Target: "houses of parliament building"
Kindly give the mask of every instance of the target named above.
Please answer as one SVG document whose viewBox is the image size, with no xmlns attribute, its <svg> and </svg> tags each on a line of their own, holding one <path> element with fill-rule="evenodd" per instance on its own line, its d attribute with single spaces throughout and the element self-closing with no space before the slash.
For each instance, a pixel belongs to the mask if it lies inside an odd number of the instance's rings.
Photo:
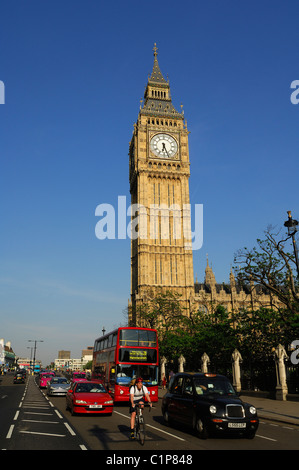
<svg viewBox="0 0 299 470">
<path fill-rule="evenodd" d="M 269 295 L 258 286 L 240 287 L 231 271 L 228 284 L 217 284 L 213 271 L 207 262 L 204 283 L 194 282 L 190 213 L 184 212 L 184 208 L 190 207 L 189 187 L 190 167 L 187 123 L 183 111 L 177 111 L 172 102 L 169 81 L 164 78 L 159 67 L 157 48 L 155 44 L 153 69 L 147 83 L 129 148 L 129 180 L 132 207 L 138 207 L 132 218 L 138 216 L 139 235 L 131 238 L 131 297 L 129 303 L 129 326 L 139 326 L 138 315 L 138 307 L 152 298 L 158 293 L 169 291 L 178 295 L 184 311 L 188 314 L 194 308 L 208 313 L 213 305 L 222 305 L 231 313 L 243 308 L 258 308 L 262 305 L 271 306 L 273 302 Z M 163 208 L 173 208 L 167 212 L 167 217 L 163 217 Z"/>
</svg>

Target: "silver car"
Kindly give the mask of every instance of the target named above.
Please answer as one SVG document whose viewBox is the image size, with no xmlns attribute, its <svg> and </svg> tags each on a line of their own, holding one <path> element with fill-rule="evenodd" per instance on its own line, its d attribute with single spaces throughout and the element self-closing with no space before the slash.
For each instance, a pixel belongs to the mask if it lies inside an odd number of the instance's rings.
<svg viewBox="0 0 299 470">
<path fill-rule="evenodd" d="M 67 393 L 70 387 L 70 384 L 68 380 L 64 377 L 53 377 L 47 384 L 47 395 L 50 396 L 66 396 Z"/>
</svg>

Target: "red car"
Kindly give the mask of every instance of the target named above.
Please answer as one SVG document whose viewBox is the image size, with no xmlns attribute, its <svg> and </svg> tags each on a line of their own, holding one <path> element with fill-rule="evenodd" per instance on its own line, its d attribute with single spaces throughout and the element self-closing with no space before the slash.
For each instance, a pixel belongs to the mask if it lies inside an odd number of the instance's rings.
<svg viewBox="0 0 299 470">
<path fill-rule="evenodd" d="M 93 413 L 112 414 L 113 410 L 113 400 L 103 385 L 99 382 L 86 380 L 80 380 L 82 381 L 72 383 L 71 387 L 68 391 L 66 397 L 66 409 L 70 410 L 72 415 L 79 413 Z"/>
<path fill-rule="evenodd" d="M 45 373 L 41 373 L 39 377 L 39 387 L 42 388 L 46 388 L 47 386 L 48 381 L 50 381 L 56 375 L 52 372 L 43 372 Z"/>
<path fill-rule="evenodd" d="M 75 382 L 76 381 L 81 381 L 86 379 L 86 374 L 85 372 L 75 371 L 77 372 L 73 372 L 72 376 L 71 381 Z"/>
</svg>

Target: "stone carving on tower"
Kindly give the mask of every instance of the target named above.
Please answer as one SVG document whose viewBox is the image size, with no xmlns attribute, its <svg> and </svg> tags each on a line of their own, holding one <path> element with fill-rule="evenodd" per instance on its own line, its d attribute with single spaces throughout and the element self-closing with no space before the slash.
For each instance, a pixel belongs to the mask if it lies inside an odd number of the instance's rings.
<svg viewBox="0 0 299 470">
<path fill-rule="evenodd" d="M 190 296 L 194 295 L 193 259 L 192 254 L 190 213 L 185 210 L 190 203 L 189 196 L 189 185 L 190 169 L 187 127 L 183 111 L 177 111 L 172 102 L 169 81 L 164 78 L 160 69 L 157 56 L 157 48 L 155 44 L 153 70 L 149 77 L 137 120 L 135 124 L 129 150 L 129 176 L 132 207 L 137 209 L 132 215 L 132 226 L 138 227 L 138 236 L 132 232 L 131 243 L 131 311 L 130 324 L 137 324 L 136 312 L 138 305 L 161 292 L 171 291 L 179 294 L 185 310 L 190 309 Z"/>
</svg>

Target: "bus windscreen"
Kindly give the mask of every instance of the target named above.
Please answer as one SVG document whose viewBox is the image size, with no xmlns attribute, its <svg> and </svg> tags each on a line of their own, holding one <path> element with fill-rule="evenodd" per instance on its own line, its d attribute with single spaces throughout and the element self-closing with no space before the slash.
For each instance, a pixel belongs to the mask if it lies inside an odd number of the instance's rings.
<svg viewBox="0 0 299 470">
<path fill-rule="evenodd" d="M 155 331 L 145 330 L 136 330 L 124 329 L 120 331 L 119 342 L 119 346 L 136 346 L 153 347 L 157 347 L 157 339 Z"/>
</svg>

